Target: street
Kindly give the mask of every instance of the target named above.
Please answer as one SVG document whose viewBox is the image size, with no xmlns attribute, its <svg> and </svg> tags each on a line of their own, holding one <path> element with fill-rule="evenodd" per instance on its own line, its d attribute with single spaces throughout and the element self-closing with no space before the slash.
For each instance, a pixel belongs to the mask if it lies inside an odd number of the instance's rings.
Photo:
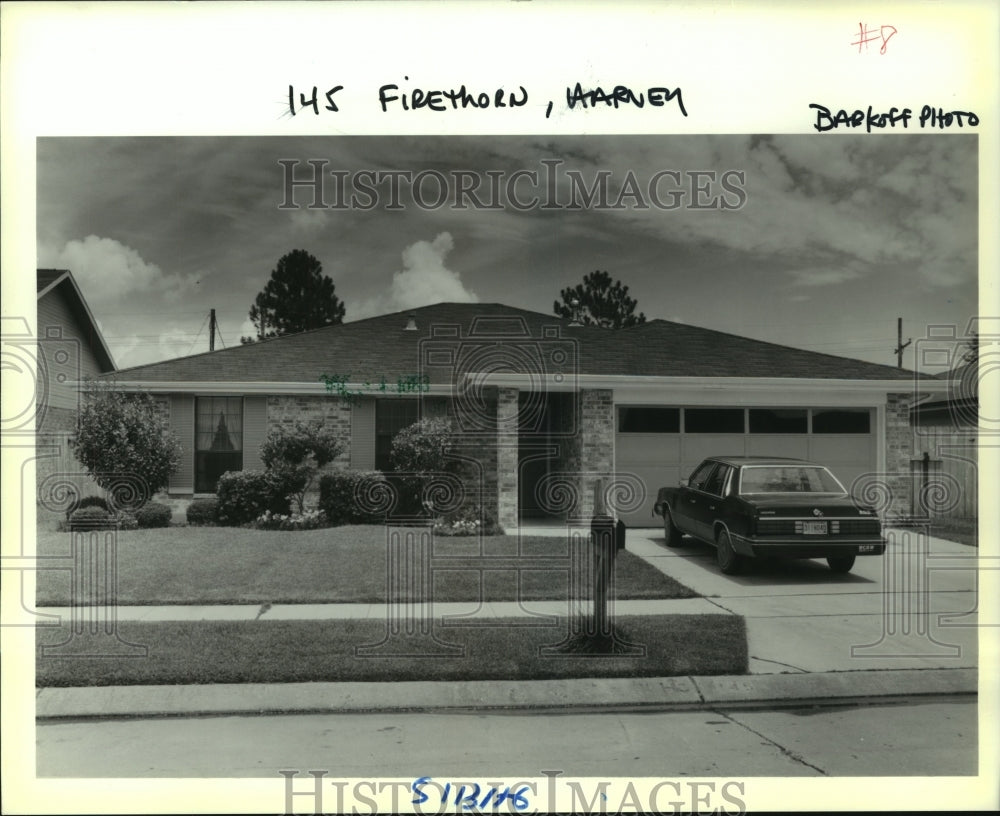
<svg viewBox="0 0 1000 816">
<path fill-rule="evenodd" d="M 301 715 L 44 722 L 36 727 L 38 777 L 279 777 L 279 770 L 327 770 L 331 778 L 418 777 L 477 779 L 540 777 L 545 770 L 557 770 L 570 777 L 739 777 L 946 776 L 977 773 L 977 706 L 974 696 L 920 703 L 774 710 L 539 714 L 522 713 L 305 714 Z"/>
</svg>

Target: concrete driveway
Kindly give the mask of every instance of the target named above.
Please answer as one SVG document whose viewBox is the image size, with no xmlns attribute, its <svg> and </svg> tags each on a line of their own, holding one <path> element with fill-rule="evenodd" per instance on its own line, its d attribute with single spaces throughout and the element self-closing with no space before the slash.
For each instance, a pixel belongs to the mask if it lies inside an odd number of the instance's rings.
<svg viewBox="0 0 1000 816">
<path fill-rule="evenodd" d="M 744 616 L 747 622 L 751 673 L 846 671 L 869 669 L 967 668 L 977 666 L 977 637 L 976 550 L 967 546 L 921 535 L 911 530 L 894 529 L 887 532 L 889 543 L 885 556 L 859 557 L 852 572 L 841 576 L 830 571 L 824 560 L 790 560 L 753 563 L 744 574 L 730 577 L 719 572 L 713 547 L 685 536 L 680 546 L 667 548 L 660 529 L 629 529 L 627 549 L 704 596 L 719 609 Z"/>
</svg>

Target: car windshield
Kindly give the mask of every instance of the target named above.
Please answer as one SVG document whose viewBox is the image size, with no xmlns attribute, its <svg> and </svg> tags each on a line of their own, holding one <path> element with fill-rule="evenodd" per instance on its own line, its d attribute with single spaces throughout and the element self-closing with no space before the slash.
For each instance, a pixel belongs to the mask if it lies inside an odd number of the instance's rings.
<svg viewBox="0 0 1000 816">
<path fill-rule="evenodd" d="M 783 493 L 845 493 L 846 491 L 836 478 L 825 467 L 805 465 L 770 465 L 745 467 L 742 472 L 740 492 L 744 494 Z"/>
</svg>

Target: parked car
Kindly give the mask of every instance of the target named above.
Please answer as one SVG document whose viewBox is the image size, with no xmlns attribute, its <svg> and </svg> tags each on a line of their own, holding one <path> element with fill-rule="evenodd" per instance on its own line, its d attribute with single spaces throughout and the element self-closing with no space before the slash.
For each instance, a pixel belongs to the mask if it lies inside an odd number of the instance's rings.
<svg viewBox="0 0 1000 816">
<path fill-rule="evenodd" d="M 886 546 L 879 517 L 873 508 L 857 503 L 828 469 L 820 464 L 789 458 L 712 457 L 704 460 L 680 486 L 660 488 L 653 512 L 662 515 L 667 546 L 676 546 L 684 533 L 716 546 L 719 568 L 728 575 L 738 573 L 748 559 L 760 557 L 825 558 L 833 572 L 850 572 L 858 555 L 883 555 Z"/>
</svg>

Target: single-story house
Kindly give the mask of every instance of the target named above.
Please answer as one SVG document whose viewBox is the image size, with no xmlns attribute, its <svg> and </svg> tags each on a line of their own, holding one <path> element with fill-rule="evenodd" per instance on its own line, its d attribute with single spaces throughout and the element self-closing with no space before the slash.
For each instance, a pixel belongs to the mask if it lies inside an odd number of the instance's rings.
<svg viewBox="0 0 1000 816">
<path fill-rule="evenodd" d="M 47 494 L 63 490 L 58 483 L 73 484 L 81 494 L 98 494 L 102 492 L 85 474 L 67 442 L 75 430 L 80 397 L 75 382 L 113 372 L 117 369 L 111 352 L 79 287 L 69 270 L 39 269 L 37 273 L 37 322 L 34 360 L 36 373 L 35 403 L 36 480 L 44 506 L 48 503 Z"/>
<path fill-rule="evenodd" d="M 113 376 L 121 387 L 153 392 L 183 446 L 182 461 L 168 488 L 172 497 L 211 495 L 223 471 L 262 468 L 258 449 L 270 428 L 297 420 L 321 418 L 343 441 L 343 454 L 329 467 L 388 470 L 392 436 L 422 416 L 451 415 L 461 433 L 461 450 L 478 472 L 481 500 L 507 526 L 592 513 L 594 480 L 616 477 L 611 503 L 631 526 L 654 526 L 650 510 L 658 487 L 678 483 L 707 455 L 781 455 L 807 458 L 827 464 L 846 486 L 862 491 L 875 479 L 886 485 L 878 497 L 888 515 L 910 513 L 914 442 L 909 415 L 918 378 L 922 392 L 941 393 L 947 384 L 903 369 L 807 351 L 660 319 L 626 329 L 607 330 L 500 304 L 439 304 L 118 371 Z"/>
</svg>

